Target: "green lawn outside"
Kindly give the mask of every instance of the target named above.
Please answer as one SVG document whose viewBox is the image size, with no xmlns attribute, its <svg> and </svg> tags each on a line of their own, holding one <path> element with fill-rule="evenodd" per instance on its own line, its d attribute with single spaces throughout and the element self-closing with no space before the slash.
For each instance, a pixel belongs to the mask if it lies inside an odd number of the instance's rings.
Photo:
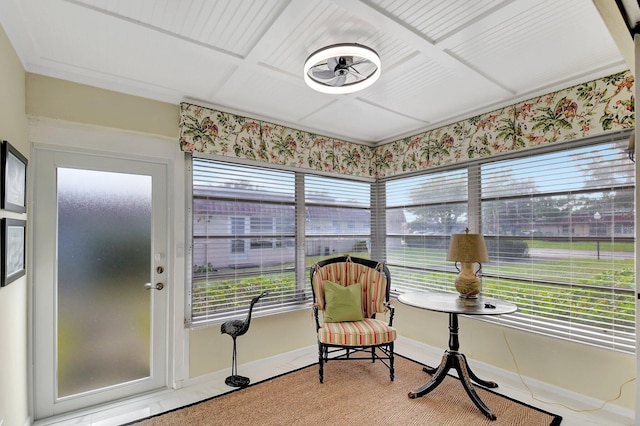
<svg viewBox="0 0 640 426">
<path fill-rule="evenodd" d="M 295 275 L 294 271 L 279 273 L 265 273 L 258 268 L 248 268 L 242 273 L 250 273 L 245 278 L 237 278 L 233 276 L 216 276 L 216 271 L 204 278 L 194 279 L 194 288 L 193 293 L 199 296 L 192 301 L 192 309 L 194 317 L 206 313 L 212 303 L 218 304 L 220 310 L 247 305 L 247 299 L 266 291 L 270 291 L 272 296 L 276 298 L 278 294 L 288 294 L 295 289 Z M 307 269 L 319 260 L 328 258 L 328 256 L 313 256 L 305 259 Z M 343 253 L 339 255 L 349 255 L 364 258 L 370 258 L 368 252 L 354 252 L 352 253 Z M 294 269 L 294 263 L 287 265 L 282 265 L 283 269 Z M 308 281 L 309 277 L 308 271 L 305 276 Z M 305 281 L 305 287 L 311 284 Z M 231 271 L 217 271 L 231 273 Z M 249 275 L 252 271 L 256 275 Z"/>
<path fill-rule="evenodd" d="M 572 309 L 569 314 L 572 320 L 577 323 L 602 326 L 602 318 L 609 318 L 611 328 L 627 327 L 635 322 L 635 272 L 633 259 L 599 259 L 591 258 L 543 259 L 526 258 L 509 262 L 503 262 L 494 268 L 490 262 L 483 266 L 483 289 L 485 293 L 518 304 L 521 313 L 536 315 L 556 319 L 566 318 L 567 312 L 558 312 L 557 300 L 570 300 Z M 203 310 L 214 300 L 225 302 L 221 309 L 246 304 L 247 297 L 265 290 L 280 292 L 283 288 L 293 290 L 295 286 L 295 274 L 288 273 L 246 277 L 242 279 L 224 278 L 201 280 L 194 285 L 203 290 Z M 388 263 L 411 266 L 419 269 L 410 273 L 413 285 L 424 282 L 425 288 L 433 288 L 433 283 L 450 283 L 453 279 L 452 262 L 446 261 L 446 248 L 412 248 L 393 249 L 388 251 Z M 531 248 L 589 250 L 594 250 L 593 243 L 569 243 L 551 241 L 533 240 L 527 242 Z M 615 245 L 615 251 L 633 252 L 633 243 L 619 243 Z M 554 284 L 570 274 L 573 278 L 574 287 Z M 306 258 L 307 268 L 327 256 Z M 600 251 L 609 251 L 613 248 L 610 244 L 601 243 Z M 611 287 L 628 290 L 612 295 Z M 369 258 L 368 253 L 358 252 L 350 255 Z M 194 315 L 200 310 L 194 300 Z M 446 268 L 450 272 L 428 270 Z M 594 312 L 594 300 L 597 300 L 597 312 Z M 545 283 L 537 283 L 533 280 L 548 281 Z M 545 271 L 547 276 L 543 277 L 540 271 Z M 578 285 L 588 287 L 581 290 Z"/>
</svg>

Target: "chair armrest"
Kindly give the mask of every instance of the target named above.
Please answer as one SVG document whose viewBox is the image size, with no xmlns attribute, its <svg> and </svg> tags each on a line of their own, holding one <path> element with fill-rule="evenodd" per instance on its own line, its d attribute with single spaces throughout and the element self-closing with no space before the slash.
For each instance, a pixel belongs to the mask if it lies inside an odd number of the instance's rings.
<svg viewBox="0 0 640 426">
<path fill-rule="evenodd" d="M 385 302 L 385 305 L 386 307 L 389 311 L 389 318 L 388 325 L 391 326 L 392 326 L 394 316 L 395 312 L 395 308 L 391 302 Z"/>
</svg>

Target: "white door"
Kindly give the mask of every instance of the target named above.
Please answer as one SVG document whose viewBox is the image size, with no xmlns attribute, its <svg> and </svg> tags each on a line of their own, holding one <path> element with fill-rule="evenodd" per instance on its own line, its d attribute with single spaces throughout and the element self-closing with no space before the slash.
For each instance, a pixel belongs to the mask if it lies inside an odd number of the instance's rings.
<svg viewBox="0 0 640 426">
<path fill-rule="evenodd" d="M 70 151 L 64 149 L 36 147 L 30 168 L 33 164 L 33 277 L 34 413 L 36 420 L 165 387 L 167 383 L 167 250 L 167 165 L 157 162 Z"/>
</svg>

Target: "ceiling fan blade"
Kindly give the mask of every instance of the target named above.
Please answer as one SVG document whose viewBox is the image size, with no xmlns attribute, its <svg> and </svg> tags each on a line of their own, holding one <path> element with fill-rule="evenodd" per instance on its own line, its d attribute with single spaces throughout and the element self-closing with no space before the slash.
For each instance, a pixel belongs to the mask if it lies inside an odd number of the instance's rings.
<svg viewBox="0 0 640 426">
<path fill-rule="evenodd" d="M 351 63 L 350 66 L 352 67 L 361 64 L 370 62 L 372 62 L 367 59 L 363 59 L 356 62 Z"/>
<path fill-rule="evenodd" d="M 334 78 L 335 74 L 333 70 L 323 70 L 315 68 L 310 69 L 314 78 L 325 80 Z"/>
<path fill-rule="evenodd" d="M 358 70 L 353 69 L 353 71 L 350 67 L 349 73 L 352 77 L 353 82 L 356 82 L 361 81 L 366 79 L 366 77 L 362 74 L 357 71 Z"/>
<path fill-rule="evenodd" d="M 327 59 L 327 65 L 330 70 L 335 70 L 335 69 L 338 64 L 338 59 L 334 57 L 331 57 Z"/>
<path fill-rule="evenodd" d="M 332 84 L 334 86 L 339 87 L 343 85 L 346 81 L 347 77 L 345 73 L 344 75 L 337 76 L 336 78 Z"/>
</svg>

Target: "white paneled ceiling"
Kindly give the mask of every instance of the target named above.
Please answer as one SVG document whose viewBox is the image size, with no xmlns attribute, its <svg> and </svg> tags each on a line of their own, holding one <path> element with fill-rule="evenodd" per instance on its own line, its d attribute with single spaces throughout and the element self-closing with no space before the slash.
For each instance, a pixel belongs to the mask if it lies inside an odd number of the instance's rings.
<svg viewBox="0 0 640 426">
<path fill-rule="evenodd" d="M 27 71 L 172 103 L 191 102 L 342 139 L 376 145 L 433 128 L 549 92 L 629 69 L 591 0 L 145 0 L 1 0 L 0 22 Z M 359 43 L 377 50 L 382 60 L 382 77 L 368 89 L 345 95 L 320 94 L 305 86 L 302 73 L 305 58 L 317 49 L 334 43 Z"/>
</svg>

